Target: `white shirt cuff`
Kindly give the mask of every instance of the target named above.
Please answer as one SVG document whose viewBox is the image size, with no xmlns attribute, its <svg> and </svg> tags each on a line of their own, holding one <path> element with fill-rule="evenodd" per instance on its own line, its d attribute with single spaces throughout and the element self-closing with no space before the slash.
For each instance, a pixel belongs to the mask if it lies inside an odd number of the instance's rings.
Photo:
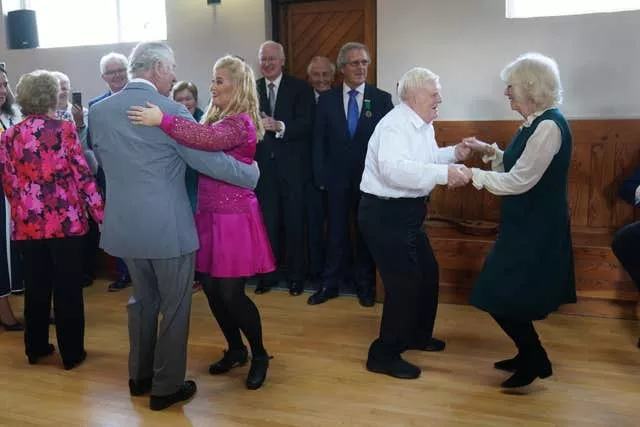
<svg viewBox="0 0 640 427">
<path fill-rule="evenodd" d="M 282 128 L 280 131 L 275 133 L 275 137 L 279 139 L 282 139 L 284 136 L 285 131 L 286 127 L 284 122 L 280 121 L 278 121 Z"/>
<path fill-rule="evenodd" d="M 483 180 L 483 176 L 484 172 L 482 169 L 476 168 L 471 168 L 472 174 L 472 183 L 474 187 L 478 190 L 480 190 L 484 187 Z M 484 157 L 483 160 L 484 162 Z"/>
<path fill-rule="evenodd" d="M 497 152 L 500 148 L 498 147 L 497 143 L 494 143 L 490 146 L 495 149 L 494 150 L 493 154 L 489 156 L 490 155 L 484 155 L 482 156 L 482 160 L 484 163 L 488 163 L 493 161 L 497 159 Z"/>
<path fill-rule="evenodd" d="M 436 180 L 437 184 L 442 185 L 446 185 L 448 182 L 448 165 L 433 165 L 437 167 L 436 172 Z"/>
<path fill-rule="evenodd" d="M 640 206 L 640 187 L 639 185 L 636 189 L 635 194 L 635 204 L 636 206 Z"/>
</svg>

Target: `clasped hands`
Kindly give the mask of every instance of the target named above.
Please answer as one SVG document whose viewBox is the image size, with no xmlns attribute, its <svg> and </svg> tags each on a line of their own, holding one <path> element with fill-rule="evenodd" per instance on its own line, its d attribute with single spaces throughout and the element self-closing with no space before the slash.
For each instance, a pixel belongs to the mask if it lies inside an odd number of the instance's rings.
<svg viewBox="0 0 640 427">
<path fill-rule="evenodd" d="M 263 112 L 261 112 L 262 123 L 265 130 L 268 131 L 279 132 L 282 130 L 281 123 L 272 117 Z"/>
<path fill-rule="evenodd" d="M 494 149 L 488 144 L 479 140 L 474 137 L 467 137 L 455 146 L 455 153 L 456 161 L 463 162 L 470 158 L 473 153 L 479 153 L 486 156 L 490 156 L 494 154 Z M 462 164 L 450 164 L 448 167 L 448 179 L 447 183 L 449 188 L 457 188 L 466 185 L 472 180 L 473 174 L 470 168 Z"/>
</svg>

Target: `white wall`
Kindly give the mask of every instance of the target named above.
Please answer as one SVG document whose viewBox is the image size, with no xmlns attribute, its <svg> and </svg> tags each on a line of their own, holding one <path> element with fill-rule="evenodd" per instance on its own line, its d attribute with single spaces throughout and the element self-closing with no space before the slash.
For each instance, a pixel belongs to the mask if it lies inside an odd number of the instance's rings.
<svg viewBox="0 0 640 427">
<path fill-rule="evenodd" d="M 257 63 L 257 49 L 270 31 L 268 14 L 266 10 L 269 0 L 223 0 L 220 5 L 213 6 L 207 5 L 206 0 L 166 0 L 167 10 L 168 42 L 175 51 L 176 57 L 178 79 L 192 80 L 197 84 L 200 94 L 200 104 L 204 105 L 209 101 L 208 89 L 211 79 L 211 70 L 215 59 L 227 53 L 237 54 L 243 57 L 255 67 Z M 74 90 L 83 92 L 83 100 L 87 101 L 92 97 L 105 92 L 106 86 L 100 77 L 99 60 L 101 56 L 111 51 L 120 52 L 128 56 L 134 44 L 130 43 L 102 46 L 87 46 L 64 48 L 13 50 L 6 50 L 4 21 L 0 30 L 0 60 L 7 63 L 10 82 L 14 88 L 20 75 L 38 68 L 56 69 L 69 74 Z"/>
<path fill-rule="evenodd" d="M 564 113 L 573 118 L 638 118 L 640 112 L 640 12 L 519 20 L 505 20 L 504 15 L 504 0 L 378 0 L 378 85 L 393 94 L 396 81 L 409 67 L 422 66 L 430 68 L 441 76 L 444 99 L 440 118 L 453 120 L 492 119 L 516 119 L 502 96 L 503 86 L 498 74 L 504 65 L 521 53 L 534 50 L 553 56 L 558 61 L 565 89 Z M 205 0 L 167 0 L 168 41 L 177 53 L 178 77 L 195 81 L 201 92 L 201 106 L 207 102 L 211 67 L 215 58 L 229 52 L 243 56 L 257 69 L 257 48 L 270 34 L 269 0 L 223 0 L 220 6 L 208 6 Z M 0 28 L 0 61 L 7 61 L 11 82 L 14 86 L 19 75 L 37 68 L 61 69 L 70 75 L 74 89 L 82 91 L 86 100 L 106 89 L 99 75 L 98 62 L 102 55 L 112 50 L 128 54 L 134 44 L 7 51 L 4 39 L 4 28 Z"/>
<path fill-rule="evenodd" d="M 520 54 L 529 51 L 538 51 L 555 58 L 558 62 L 565 91 L 564 113 L 571 118 L 640 118 L 640 12 L 626 12 L 580 16 L 518 20 L 504 19 L 504 0 L 378 0 L 378 85 L 388 91 L 394 91 L 396 82 L 405 71 L 414 66 L 428 67 L 441 76 L 444 101 L 441 108 L 441 119 L 517 119 L 516 113 L 511 112 L 502 94 L 504 86 L 499 77 L 501 68 Z"/>
</svg>

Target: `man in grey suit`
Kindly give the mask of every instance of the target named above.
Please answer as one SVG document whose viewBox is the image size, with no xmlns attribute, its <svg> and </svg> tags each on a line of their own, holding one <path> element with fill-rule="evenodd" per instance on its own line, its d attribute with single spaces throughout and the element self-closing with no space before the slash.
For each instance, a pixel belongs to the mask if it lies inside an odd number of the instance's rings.
<svg viewBox="0 0 640 427">
<path fill-rule="evenodd" d="M 129 363 L 129 384 L 131 395 L 138 396 L 151 391 L 150 406 L 153 410 L 163 409 L 177 402 L 189 399 L 196 391 L 195 381 L 185 381 L 187 346 L 195 252 L 198 248 L 198 239 L 184 181 L 186 165 L 214 178 L 242 187 L 254 188 L 259 177 L 258 166 L 243 164 L 222 153 L 197 151 L 181 146 L 157 127 L 134 126 L 127 118 L 127 109 L 133 105 L 144 105 L 148 102 L 158 105 L 165 113 L 193 120 L 186 108 L 167 98 L 175 79 L 175 61 L 171 47 L 159 42 L 139 43 L 133 50 L 129 59 L 129 73 L 132 79 L 122 91 L 94 105 L 91 109 L 89 123 L 95 152 L 105 172 L 107 197 L 100 247 L 110 254 L 125 259 L 133 281 L 133 293 L 128 304 L 130 346 Z M 159 313 L 163 313 L 158 331 Z"/>
</svg>

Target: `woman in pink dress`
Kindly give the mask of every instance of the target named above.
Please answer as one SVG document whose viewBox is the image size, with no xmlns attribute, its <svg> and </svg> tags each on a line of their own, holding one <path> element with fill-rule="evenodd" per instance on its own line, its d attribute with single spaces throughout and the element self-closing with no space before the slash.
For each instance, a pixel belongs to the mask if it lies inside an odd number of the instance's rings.
<svg viewBox="0 0 640 427">
<path fill-rule="evenodd" d="M 201 246 L 196 256 L 196 270 L 203 275 L 202 285 L 212 312 L 219 324 L 229 346 L 222 359 L 212 364 L 208 371 L 213 375 L 225 373 L 235 367 L 245 365 L 248 359 L 248 353 L 239 332 L 244 333 L 252 352 L 252 361 L 246 383 L 248 389 L 258 389 L 265 380 L 270 358 L 263 345 L 261 320 L 258 309 L 245 292 L 246 277 L 275 270 L 275 262 L 263 222 L 259 205 L 253 190 L 243 189 L 200 174 L 195 219 Z M 154 105 L 148 103 L 148 108 L 135 106 L 128 111 L 132 123 L 150 126 L 158 126 L 182 145 L 206 151 L 223 151 L 246 163 L 253 162 L 257 141 L 263 137 L 264 131 L 259 114 L 259 106 L 253 71 L 243 60 L 227 55 L 215 63 L 211 88 L 212 102 L 202 125 L 183 118 L 165 115 Z"/>
</svg>

